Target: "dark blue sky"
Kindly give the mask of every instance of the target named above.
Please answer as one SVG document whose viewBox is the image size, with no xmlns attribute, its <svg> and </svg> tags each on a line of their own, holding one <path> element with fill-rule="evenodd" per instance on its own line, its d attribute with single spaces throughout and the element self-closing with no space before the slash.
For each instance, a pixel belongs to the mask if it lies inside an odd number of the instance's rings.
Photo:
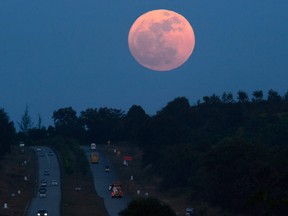
<svg viewBox="0 0 288 216">
<path fill-rule="evenodd" d="M 288 76 L 288 30 L 287 26 L 288 14 L 288 0 L 241 0 L 237 1 L 225 0 L 149 0 L 80 0 L 0 0 L 0 107 L 4 109 L 15 123 L 20 121 L 27 105 L 33 122 L 37 123 L 39 113 L 45 126 L 52 123 L 51 114 L 57 109 L 72 106 L 78 113 L 87 108 L 96 108 L 105 107 L 121 109 L 127 111 L 133 105 L 140 105 L 149 114 L 153 115 L 176 97 L 186 96 L 192 105 L 204 96 L 215 94 L 221 96 L 223 92 L 232 92 L 235 98 L 239 90 L 245 90 L 249 95 L 255 90 L 263 90 L 265 96 L 270 88 L 283 95 L 287 92 Z M 147 69 L 138 64 L 130 54 L 127 42 L 129 30 L 134 21 L 142 14 L 154 9 L 169 9 L 181 14 L 192 24 L 195 34 L 196 42 L 193 54 L 181 68 L 167 72 L 158 72 Z"/>
</svg>

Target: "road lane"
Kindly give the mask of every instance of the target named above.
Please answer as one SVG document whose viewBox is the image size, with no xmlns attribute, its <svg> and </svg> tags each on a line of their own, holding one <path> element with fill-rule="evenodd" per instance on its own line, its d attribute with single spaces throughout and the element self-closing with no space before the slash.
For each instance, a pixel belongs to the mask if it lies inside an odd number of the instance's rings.
<svg viewBox="0 0 288 216">
<path fill-rule="evenodd" d="M 126 208 L 128 204 L 131 200 L 131 198 L 125 194 L 125 188 L 123 188 L 123 194 L 124 194 L 122 198 L 112 198 L 111 195 L 111 191 L 108 190 L 110 184 L 114 183 L 115 182 L 120 182 L 120 180 L 114 170 L 112 166 L 103 154 L 99 149 L 95 150 L 98 152 L 100 157 L 99 159 L 99 163 L 97 164 L 91 164 L 90 162 L 90 167 L 92 172 L 94 181 L 94 185 L 98 195 L 103 198 L 105 206 L 109 215 L 112 216 L 118 216 L 118 213 L 122 210 Z M 90 147 L 86 146 L 81 147 L 83 148 L 87 157 L 89 161 L 90 158 Z M 107 166 L 107 164 L 110 168 L 110 172 L 105 172 L 105 166 Z"/>
<path fill-rule="evenodd" d="M 33 147 L 37 154 L 38 158 L 38 164 L 39 168 L 38 181 L 37 192 L 34 197 L 27 212 L 26 216 L 36 216 L 39 209 L 44 209 L 48 211 L 48 216 L 60 216 L 61 187 L 60 176 L 59 162 L 57 157 L 51 148 L 41 146 L 39 147 Z M 47 197 L 41 198 L 39 196 L 38 190 L 43 179 L 47 181 Z M 57 180 L 58 184 L 57 186 L 50 185 L 52 180 Z M 47 170 L 49 174 L 45 173 L 45 170 Z M 36 149 L 42 149 L 40 151 Z"/>
</svg>

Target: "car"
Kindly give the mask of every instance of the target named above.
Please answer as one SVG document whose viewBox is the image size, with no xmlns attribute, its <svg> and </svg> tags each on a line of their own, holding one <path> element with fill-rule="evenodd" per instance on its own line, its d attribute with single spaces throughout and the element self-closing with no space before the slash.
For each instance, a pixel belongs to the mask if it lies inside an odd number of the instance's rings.
<svg viewBox="0 0 288 216">
<path fill-rule="evenodd" d="M 37 216 L 48 216 L 48 211 L 43 209 L 37 211 Z"/>
<path fill-rule="evenodd" d="M 110 171 L 110 167 L 108 166 L 105 167 L 105 172 L 109 172 Z"/>
<path fill-rule="evenodd" d="M 194 208 L 186 208 L 186 212 L 185 216 L 193 216 L 195 212 L 194 213 Z"/>
<path fill-rule="evenodd" d="M 51 185 L 53 186 L 57 186 L 58 185 L 58 181 L 56 180 L 51 180 Z"/>
<path fill-rule="evenodd" d="M 43 179 L 42 181 L 41 179 L 41 187 L 46 187 L 47 185 L 47 181 Z"/>
<path fill-rule="evenodd" d="M 123 197 L 122 186 L 122 185 L 118 183 L 116 184 L 112 184 L 111 187 L 108 188 L 111 190 L 111 197 L 114 198 L 121 198 Z"/>
<path fill-rule="evenodd" d="M 48 152 L 48 156 L 54 156 L 53 152 L 49 151 L 51 152 Z"/>
<path fill-rule="evenodd" d="M 39 197 L 42 198 L 43 198 L 47 196 L 46 191 L 47 193 L 47 189 L 42 187 L 40 188 L 39 189 Z"/>
<path fill-rule="evenodd" d="M 50 175 L 49 171 L 48 170 L 44 170 L 44 175 L 47 175 L 45 176 Z"/>
</svg>

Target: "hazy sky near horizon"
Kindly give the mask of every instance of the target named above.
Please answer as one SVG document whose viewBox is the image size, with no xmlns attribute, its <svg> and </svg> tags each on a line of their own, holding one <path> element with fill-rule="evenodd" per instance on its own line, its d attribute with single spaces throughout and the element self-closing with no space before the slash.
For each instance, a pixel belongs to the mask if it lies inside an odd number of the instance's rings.
<svg viewBox="0 0 288 216">
<path fill-rule="evenodd" d="M 253 91 L 262 89 L 265 96 L 270 88 L 283 95 L 287 92 L 288 76 L 288 30 L 287 26 L 288 14 L 288 0 L 241 0 L 237 1 L 225 0 L 133 0 L 24 0 L 0 0 L 0 108 L 4 108 L 15 124 L 19 123 L 27 105 L 34 124 L 40 115 L 45 126 L 52 124 L 52 115 L 55 110 L 70 106 L 78 112 L 91 108 L 107 107 L 121 109 L 126 112 L 133 105 L 140 105 L 148 114 L 153 115 L 177 97 L 187 97 L 192 105 L 204 96 L 215 94 L 220 96 L 225 92 L 232 92 L 235 98 L 239 89 L 247 92 L 250 98 Z M 127 42 L 129 30 L 134 21 L 142 14 L 154 9 L 165 9 L 172 10 L 183 15 L 193 27 L 196 40 L 193 54 L 182 67 L 168 72 L 158 72 L 147 69 L 137 63 L 130 53 Z"/>
</svg>

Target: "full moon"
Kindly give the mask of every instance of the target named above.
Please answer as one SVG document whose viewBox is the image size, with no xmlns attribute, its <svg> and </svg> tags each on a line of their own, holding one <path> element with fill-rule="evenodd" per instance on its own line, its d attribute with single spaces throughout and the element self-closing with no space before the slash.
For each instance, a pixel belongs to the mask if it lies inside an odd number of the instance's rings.
<svg viewBox="0 0 288 216">
<path fill-rule="evenodd" d="M 167 71 L 175 69 L 179 67 L 186 62 L 192 53 L 195 45 L 195 38 L 193 29 L 188 21 L 181 15 L 173 11 L 161 9 L 150 11 L 142 15 L 135 21 L 130 29 L 128 37 L 128 44 L 131 53 L 138 63 L 147 68 L 157 71 Z"/>
</svg>

